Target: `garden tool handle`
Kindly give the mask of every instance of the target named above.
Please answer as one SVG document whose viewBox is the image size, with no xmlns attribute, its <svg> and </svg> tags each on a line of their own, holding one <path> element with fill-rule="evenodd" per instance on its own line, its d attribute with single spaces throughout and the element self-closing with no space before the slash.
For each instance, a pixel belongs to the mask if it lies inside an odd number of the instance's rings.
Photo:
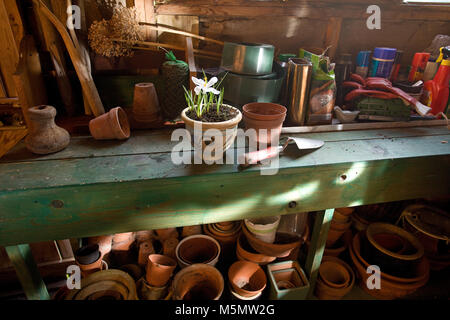
<svg viewBox="0 0 450 320">
<path fill-rule="evenodd" d="M 266 149 L 251 152 L 244 154 L 244 161 L 243 166 L 247 166 L 255 164 L 263 160 L 269 159 L 275 157 L 284 150 L 284 146 L 273 146 Z"/>
</svg>

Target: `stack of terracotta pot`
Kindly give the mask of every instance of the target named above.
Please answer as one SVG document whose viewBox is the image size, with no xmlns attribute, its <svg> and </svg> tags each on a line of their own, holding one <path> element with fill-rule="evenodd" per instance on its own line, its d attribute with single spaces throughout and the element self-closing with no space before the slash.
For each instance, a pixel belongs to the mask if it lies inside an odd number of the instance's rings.
<svg viewBox="0 0 450 320">
<path fill-rule="evenodd" d="M 329 256 L 324 256 L 319 270 L 319 274 L 316 282 L 315 293 L 318 298 L 322 300 L 337 300 L 342 299 L 345 295 L 351 291 L 355 282 L 355 275 L 351 267 L 346 263 L 338 258 Z"/>
<path fill-rule="evenodd" d="M 103 257 L 99 249 L 99 244 L 88 244 L 88 245 L 81 247 L 75 251 L 74 256 L 75 256 L 75 260 L 81 271 L 81 276 L 84 277 L 88 276 L 88 275 L 106 268 L 107 270 L 108 266 L 103 260 Z"/>
<path fill-rule="evenodd" d="M 242 221 L 234 221 L 232 222 L 226 222 L 211 224 L 203 225 L 203 230 L 205 234 L 213 238 L 218 241 L 221 247 L 221 260 L 228 261 L 234 261 L 235 255 L 235 251 L 237 239 L 241 231 Z"/>
<path fill-rule="evenodd" d="M 245 261 L 237 261 L 229 267 L 228 276 L 230 290 L 234 298 L 241 300 L 254 300 L 260 297 L 267 284 L 267 278 L 263 269 L 256 263 Z"/>
<path fill-rule="evenodd" d="M 365 231 L 361 231 L 354 237 L 350 247 L 350 256 L 359 276 L 361 288 L 369 294 L 380 299 L 392 299 L 399 298 L 412 293 L 427 283 L 429 276 L 429 263 L 425 256 L 423 247 L 418 239 L 408 232 L 396 226 L 384 223 L 372 223 Z M 380 276 L 379 283 L 371 278 L 372 274 L 367 272 L 369 266 L 374 266 L 379 267 Z"/>
<path fill-rule="evenodd" d="M 199 234 L 201 235 L 194 235 L 187 237 L 180 241 L 176 248 L 175 252 L 178 263 L 181 268 L 184 268 L 190 265 L 197 264 L 206 264 L 214 266 L 218 263 L 221 250 L 220 244 L 213 238 L 207 235 Z"/>
<path fill-rule="evenodd" d="M 277 229 L 280 217 L 275 217 L 252 219 L 246 219 L 242 228 L 243 234 L 245 238 L 240 238 L 237 245 L 237 255 L 239 259 L 257 263 L 258 264 L 266 264 L 273 261 L 277 258 L 281 258 L 285 260 L 297 260 L 300 246 L 305 241 L 304 236 L 294 233 L 278 231 Z"/>
<path fill-rule="evenodd" d="M 335 210 L 331 224 L 328 233 L 328 237 L 326 243 L 325 255 L 329 255 L 338 256 L 345 250 L 348 245 L 349 239 L 349 230 L 352 223 L 350 218 L 354 210 L 353 208 L 339 208 Z M 347 237 L 343 239 L 343 235 L 347 233 Z"/>
</svg>

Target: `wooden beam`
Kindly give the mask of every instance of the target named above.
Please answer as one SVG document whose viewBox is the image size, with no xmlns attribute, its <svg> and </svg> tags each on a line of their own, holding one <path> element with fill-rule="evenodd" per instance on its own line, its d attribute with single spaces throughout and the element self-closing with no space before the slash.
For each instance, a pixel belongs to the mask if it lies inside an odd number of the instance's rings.
<svg viewBox="0 0 450 320">
<path fill-rule="evenodd" d="M 186 37 L 186 48 L 185 52 L 186 58 L 186 62 L 188 63 L 189 69 L 189 78 L 190 88 L 193 92 L 195 85 L 192 81 L 192 77 L 197 77 L 197 69 L 195 64 L 194 51 L 193 47 L 192 38 L 190 37 Z"/>
<path fill-rule="evenodd" d="M 19 54 L 15 39 L 10 25 L 10 22 L 4 1 L 0 1 L 0 44 L 1 48 L 0 53 L 0 67 L 2 75 L 6 89 L 8 97 L 16 97 L 17 93 L 12 76 L 15 70 L 19 60 Z"/>
<path fill-rule="evenodd" d="M 134 0 L 135 2 L 135 6 L 137 10 L 138 14 L 143 22 L 151 24 L 155 24 L 156 22 L 156 17 L 154 5 L 154 1 L 152 0 Z M 145 28 L 144 31 L 145 39 L 151 41 L 157 41 L 157 32 L 148 28 Z"/>
<path fill-rule="evenodd" d="M 28 299 L 31 300 L 49 300 L 50 296 L 42 279 L 31 252 L 30 246 L 26 243 L 21 245 L 11 246 L 5 248 L 10 259 L 16 271 L 17 276 Z"/>
</svg>

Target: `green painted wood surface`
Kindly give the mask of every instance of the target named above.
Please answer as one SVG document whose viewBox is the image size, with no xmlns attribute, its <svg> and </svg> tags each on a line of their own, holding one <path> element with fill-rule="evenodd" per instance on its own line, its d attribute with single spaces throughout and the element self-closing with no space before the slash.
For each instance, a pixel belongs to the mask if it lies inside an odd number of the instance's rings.
<svg viewBox="0 0 450 320">
<path fill-rule="evenodd" d="M 328 235 L 328 233 L 334 213 L 334 209 L 327 209 L 327 210 L 316 213 L 313 230 L 314 230 L 311 239 L 311 246 L 309 247 L 308 254 L 306 259 L 305 266 L 306 272 L 309 278 L 310 284 L 310 289 L 309 296 L 313 295 L 318 274 L 319 268 L 320 267 Z"/>
<path fill-rule="evenodd" d="M 247 217 L 267 216 L 416 198 L 427 196 L 441 196 L 450 194 L 450 144 L 442 142 L 450 139 L 449 131 L 444 127 L 432 127 L 348 132 L 300 135 L 324 139 L 327 143 L 320 150 L 305 154 L 290 146 L 286 153 L 280 158 L 280 169 L 277 175 L 262 176 L 258 167 L 239 172 L 236 165 L 173 165 L 170 159 L 171 144 L 167 132 L 143 132 L 124 142 L 101 142 L 88 138 L 74 138 L 68 149 L 57 154 L 41 157 L 32 156 L 19 145 L 0 161 L 0 245 L 4 245 L 80 237 L 111 233 L 237 220 Z M 288 207 L 291 201 L 297 202 L 294 208 Z"/>
<path fill-rule="evenodd" d="M 5 248 L 9 258 L 14 266 L 18 278 L 26 295 L 29 300 L 49 300 L 50 296 L 38 270 L 31 252 L 30 246 L 27 244 L 21 244 L 23 245 L 11 246 Z"/>
</svg>

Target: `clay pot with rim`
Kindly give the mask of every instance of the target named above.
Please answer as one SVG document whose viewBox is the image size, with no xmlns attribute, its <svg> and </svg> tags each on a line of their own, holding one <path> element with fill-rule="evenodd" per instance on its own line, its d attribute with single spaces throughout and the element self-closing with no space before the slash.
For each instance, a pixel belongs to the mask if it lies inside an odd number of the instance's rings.
<svg viewBox="0 0 450 320">
<path fill-rule="evenodd" d="M 381 269 L 390 274 L 398 276 L 409 274 L 420 261 L 424 254 L 424 248 L 420 241 L 413 235 L 400 227 L 386 223 L 371 223 L 366 230 L 367 248 L 366 252 L 370 255 L 371 262 L 380 266 Z"/>
<path fill-rule="evenodd" d="M 245 219 L 245 224 L 248 230 L 257 238 L 267 243 L 274 243 L 278 226 L 280 222 L 281 216 L 273 216 L 271 217 L 264 217 L 249 219 Z"/>
<path fill-rule="evenodd" d="M 80 268 L 83 277 L 84 277 L 90 274 L 101 270 L 103 261 L 102 257 L 98 244 L 90 244 L 85 246 L 81 247 L 74 252 L 75 259 L 77 264 Z"/>
<path fill-rule="evenodd" d="M 68 132 L 55 124 L 55 117 L 57 113 L 56 109 L 54 107 L 46 105 L 41 105 L 30 108 L 27 110 L 30 122 L 29 133 L 25 140 L 25 142 L 27 149 L 36 154 L 48 154 L 57 152 L 62 150 L 68 146 L 70 142 L 70 136 Z"/>
<path fill-rule="evenodd" d="M 148 261 L 146 271 L 146 279 L 148 283 L 152 286 L 157 287 L 162 287 L 166 285 L 170 278 L 177 265 L 175 260 L 169 257 L 163 255 L 157 254 L 150 254 L 148 257 Z"/>
<path fill-rule="evenodd" d="M 327 285 L 334 288 L 344 288 L 349 285 L 350 278 L 350 274 L 346 268 L 341 264 L 337 262 L 333 261 L 325 261 L 320 265 L 319 270 L 319 275 L 323 282 Z"/>
<path fill-rule="evenodd" d="M 235 117 L 229 120 L 220 122 L 204 122 L 191 119 L 187 115 L 189 108 L 184 109 L 181 114 L 181 117 L 185 124 L 186 128 L 191 134 L 193 140 L 194 146 L 201 146 L 202 155 L 203 155 L 202 159 L 209 161 L 215 161 L 223 159 L 223 155 L 233 144 L 237 135 L 237 130 L 239 122 L 242 120 L 242 113 L 236 108 L 229 105 L 223 104 L 223 106 L 227 106 L 233 109 L 236 113 Z M 222 145 L 221 152 L 214 153 L 216 150 L 209 155 L 204 152 L 206 147 L 215 139 L 214 135 L 210 136 L 208 130 L 213 129 L 219 130 L 222 136 Z M 194 128 L 197 127 L 201 130 L 196 136 Z M 210 107 L 215 109 L 215 104 Z"/>
<path fill-rule="evenodd" d="M 203 230 L 205 234 L 210 236 L 218 241 L 221 247 L 221 255 L 220 259 L 230 261 L 235 261 L 235 251 L 237 239 L 240 233 L 241 229 L 242 221 L 237 221 L 227 225 L 213 224 L 203 225 Z"/>
<path fill-rule="evenodd" d="M 429 278 L 430 267 L 427 259 L 423 257 L 420 262 L 415 268 L 413 277 L 407 278 L 397 277 L 386 273 L 381 270 L 380 289 L 368 289 L 366 285 L 367 279 L 371 275 L 367 273 L 367 269 L 370 265 L 365 258 L 361 254 L 361 244 L 362 240 L 365 236 L 365 231 L 361 231 L 355 235 L 349 248 L 350 257 L 357 271 L 358 275 L 361 280 L 360 285 L 363 290 L 370 295 L 380 299 L 396 299 L 415 292 L 419 288 L 426 284 Z"/>
<path fill-rule="evenodd" d="M 139 83 L 135 84 L 134 93 L 131 124 L 133 128 L 141 129 L 148 128 L 157 128 L 161 126 L 163 121 L 161 114 L 161 111 L 157 94 L 155 87 L 153 83 Z"/>
<path fill-rule="evenodd" d="M 268 256 L 257 252 L 249 245 L 247 240 L 243 233 L 238 237 L 236 249 L 236 254 L 238 259 L 247 261 L 255 263 L 259 265 L 265 265 L 270 263 L 277 259 L 276 257 Z"/>
<path fill-rule="evenodd" d="M 299 248 L 303 241 L 301 236 L 295 233 L 277 232 L 276 237 L 274 243 L 267 243 L 257 238 L 249 231 L 244 224 L 242 227 L 243 232 L 247 239 L 249 243 L 256 251 L 265 255 L 281 258 L 288 257 L 292 251 Z"/>
<path fill-rule="evenodd" d="M 214 267 L 218 262 L 221 250 L 220 244 L 213 238 L 207 235 L 194 235 L 183 239 L 184 240 L 180 241 L 176 249 L 176 256 L 180 267 L 183 268 L 193 264 L 200 264 L 198 263 L 208 264 Z"/>
<path fill-rule="evenodd" d="M 168 293 L 168 286 L 156 287 L 150 285 L 145 279 L 146 278 L 141 278 L 137 281 L 136 286 L 136 288 L 138 296 L 140 300 L 160 300 L 166 297 Z"/>
<path fill-rule="evenodd" d="M 331 286 L 324 282 L 322 278 L 319 276 L 316 281 L 316 285 L 315 292 L 316 296 L 321 300 L 337 300 L 342 299 L 345 295 L 349 293 L 353 287 L 355 282 L 355 273 L 349 265 L 343 261 L 335 257 L 328 256 L 324 256 L 321 263 L 332 262 L 337 263 L 344 267 L 348 274 L 351 279 L 347 282 L 346 280 L 346 285 L 339 287 L 335 287 Z"/>
<path fill-rule="evenodd" d="M 222 295 L 224 288 L 224 280 L 222 274 L 213 266 L 205 264 L 193 264 L 183 269 L 176 274 L 172 283 L 173 293 L 173 300 L 218 300 Z"/>
<path fill-rule="evenodd" d="M 124 140 L 130 138 L 130 128 L 128 120 L 127 115 L 121 107 L 117 107 L 110 110 L 109 112 L 97 117 L 89 122 L 89 129 L 92 136 L 97 140 L 109 140 L 113 139 Z"/>
<path fill-rule="evenodd" d="M 251 102 L 243 106 L 243 113 L 246 129 L 252 129 L 256 130 L 256 142 L 267 146 L 272 144 L 272 142 L 278 144 L 283 123 L 286 117 L 287 111 L 286 107 L 273 103 Z M 259 130 L 266 130 L 265 134 Z"/>
<path fill-rule="evenodd" d="M 244 261 L 238 261 L 231 265 L 228 271 L 228 278 L 232 288 L 234 292 L 241 296 L 246 297 L 253 297 L 261 293 L 265 288 L 267 284 L 267 279 L 266 275 L 264 271 L 259 265 L 252 262 Z"/>
</svg>

